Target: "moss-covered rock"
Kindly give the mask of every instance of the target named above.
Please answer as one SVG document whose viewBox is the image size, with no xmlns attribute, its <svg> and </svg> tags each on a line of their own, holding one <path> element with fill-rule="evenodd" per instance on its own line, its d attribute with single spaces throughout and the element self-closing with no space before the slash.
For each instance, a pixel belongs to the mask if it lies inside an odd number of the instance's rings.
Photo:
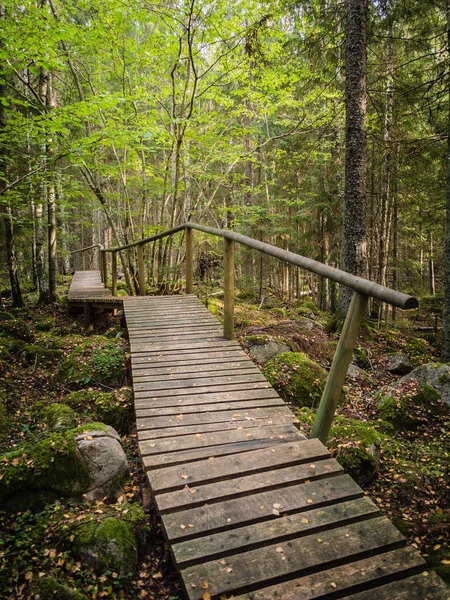
<svg viewBox="0 0 450 600">
<path fill-rule="evenodd" d="M 79 556 L 81 560 L 95 570 L 100 573 L 106 570 L 110 570 L 122 576 L 135 572 L 137 565 L 137 545 L 132 526 L 123 520 L 111 517 L 107 517 L 99 523 L 95 519 L 77 527 L 71 547 L 74 553 Z"/>
<path fill-rule="evenodd" d="M 54 348 L 49 348 L 44 345 L 34 343 L 36 344 L 22 344 L 20 351 L 20 356 L 23 361 L 29 364 L 41 365 L 50 365 L 48 364 L 59 362 L 63 355 L 62 350 Z"/>
<path fill-rule="evenodd" d="M 94 389 L 85 389 L 73 392 L 64 397 L 63 402 L 77 412 L 88 415 L 93 418 L 113 427 L 121 433 L 128 433 L 133 425 L 134 421 L 133 394 L 131 388 L 126 387 L 112 392 L 104 392 Z"/>
<path fill-rule="evenodd" d="M 337 455 L 338 461 L 346 471 L 349 474 L 356 480 L 359 485 L 367 485 L 372 481 L 377 473 L 378 462 L 368 449 L 362 446 L 352 446 L 348 447 L 341 447 Z"/>
<path fill-rule="evenodd" d="M 0 338 L 11 338 L 20 340 L 24 342 L 30 342 L 32 339 L 32 335 L 29 327 L 27 323 L 22 319 L 13 318 L 9 320 L 3 321 L 0 330 Z"/>
<path fill-rule="evenodd" d="M 57 322 L 55 318 L 51 317 L 42 317 L 36 321 L 35 327 L 37 331 L 44 331 L 46 332 L 56 328 L 57 324 Z"/>
<path fill-rule="evenodd" d="M 327 375 L 325 370 L 303 353 L 286 352 L 278 355 L 268 361 L 264 367 L 263 372 L 266 377 L 269 381 L 285 400 L 292 402 L 298 406 L 305 406 L 310 407 L 316 405 L 322 393 L 325 383 Z"/>
<path fill-rule="evenodd" d="M 83 594 L 75 589 L 71 588 L 64 584 L 59 582 L 55 577 L 44 577 L 34 581 L 31 590 L 32 598 L 38 597 L 41 600 L 87 600 L 87 596 Z"/>
<path fill-rule="evenodd" d="M 448 409 L 445 403 L 450 402 L 450 366 L 437 363 L 423 365 L 402 378 L 393 385 L 385 387 L 378 391 L 375 397 L 377 404 L 377 414 L 384 420 L 390 423 L 399 431 L 417 428 L 421 423 L 426 422 L 430 413 L 435 416 L 445 413 Z"/>
<path fill-rule="evenodd" d="M 432 350 L 429 343 L 425 339 L 421 338 L 413 338 L 408 341 L 405 348 L 405 352 L 410 359 L 412 364 L 415 366 L 417 366 L 427 361 L 432 354 Z"/>
<path fill-rule="evenodd" d="M 353 351 L 353 361 L 356 365 L 362 369 L 366 370 L 371 368 L 371 364 L 366 350 L 362 346 L 356 345 Z"/>
<path fill-rule="evenodd" d="M 46 424 L 49 429 L 53 429 L 59 431 L 75 427 L 77 420 L 77 416 L 74 410 L 65 404 L 57 403 L 51 403 L 43 409 L 40 415 L 42 422 Z"/>
<path fill-rule="evenodd" d="M 88 490 L 90 483 L 89 468 L 78 458 L 77 451 L 76 436 L 80 431 L 76 429 L 60 433 L 55 433 L 49 437 L 34 444 L 15 451 L 4 454 L 0 457 L 0 500 L 4 506 L 11 506 L 14 510 L 14 497 L 23 493 L 24 490 L 35 491 L 47 491 L 54 492 L 63 496 L 75 496 L 83 493 Z"/>
<path fill-rule="evenodd" d="M 110 339 L 100 336 L 96 336 L 87 339 L 72 351 L 68 357 L 60 364 L 58 371 L 58 378 L 63 381 L 66 386 L 74 388 L 87 383 L 97 383 L 101 385 L 116 385 L 121 383 L 125 372 L 125 349 L 123 341 Z"/>
<path fill-rule="evenodd" d="M 4 311 L 0 311 L 0 322 L 4 322 L 5 321 L 14 319 L 14 317 L 10 312 Z"/>
</svg>

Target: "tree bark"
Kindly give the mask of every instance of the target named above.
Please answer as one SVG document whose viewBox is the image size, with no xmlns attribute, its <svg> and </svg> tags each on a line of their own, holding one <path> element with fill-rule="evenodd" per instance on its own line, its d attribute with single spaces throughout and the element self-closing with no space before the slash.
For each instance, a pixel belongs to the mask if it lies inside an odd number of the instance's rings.
<svg viewBox="0 0 450 600">
<path fill-rule="evenodd" d="M 343 234 L 341 263 L 343 270 L 358 276 L 366 276 L 365 198 L 366 194 L 366 154 L 367 150 L 366 133 L 366 42 L 367 0 L 347 0 L 346 19 L 346 51 L 345 62 L 346 72 L 345 95 L 346 117 L 346 145 Z M 342 314 L 347 313 L 353 291 L 343 287 L 340 291 L 339 308 Z"/>
<path fill-rule="evenodd" d="M 446 211 L 445 239 L 444 262 L 444 292 L 443 315 L 443 336 L 441 352 L 441 360 L 445 362 L 450 361 L 450 95 L 449 93 L 448 106 L 449 110 L 448 123 L 447 169 Z M 447 0 L 446 5 L 447 29 L 447 51 L 450 58 L 450 0 Z"/>
</svg>

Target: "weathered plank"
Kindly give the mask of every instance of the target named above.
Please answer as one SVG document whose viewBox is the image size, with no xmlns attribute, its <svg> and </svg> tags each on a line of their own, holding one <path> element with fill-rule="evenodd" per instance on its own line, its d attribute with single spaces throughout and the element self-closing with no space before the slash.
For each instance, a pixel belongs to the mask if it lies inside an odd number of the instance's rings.
<svg viewBox="0 0 450 600">
<path fill-rule="evenodd" d="M 423 572 L 423 573 L 404 579 L 390 583 L 374 589 L 346 596 L 348 600 L 431 600 L 450 600 L 450 589 L 434 572 Z"/>
<path fill-rule="evenodd" d="M 252 423 L 257 422 L 258 419 L 281 419 L 283 417 L 291 422 L 295 422 L 296 418 L 289 409 L 281 407 L 278 409 L 271 407 L 269 408 L 257 408 L 250 410 L 237 413 L 234 411 L 219 411 L 215 413 L 208 412 L 204 413 L 184 414 L 181 418 L 176 415 L 167 415 L 160 417 L 142 417 L 137 419 L 137 424 L 138 430 L 147 429 L 155 429 L 163 427 L 179 426 L 183 427 L 191 425 L 199 425 L 224 422 L 239 422 L 244 421 Z"/>
<path fill-rule="evenodd" d="M 191 395 L 195 389 L 195 393 L 200 394 L 217 392 L 219 387 L 222 392 L 229 392 L 239 390 L 254 390 L 269 389 L 271 385 L 264 381 L 258 382 L 237 382 L 224 384 L 214 385 L 197 386 L 188 389 L 184 388 L 156 389 L 148 390 L 135 390 L 135 398 L 162 397 L 173 395 L 176 396 Z"/>
<path fill-rule="evenodd" d="M 223 402 L 219 404 L 215 403 L 209 404 L 204 404 L 184 405 L 181 412 L 179 406 L 164 406 L 156 408 L 148 408 L 136 407 L 136 413 L 139 418 L 146 417 L 157 417 L 165 415 L 176 415 L 181 420 L 185 415 L 202 413 L 204 412 L 217 414 L 221 411 L 229 411 L 252 410 L 259 407 L 276 406 L 285 406 L 282 400 L 278 398 L 268 400 L 255 400 L 237 401 L 233 403 Z"/>
<path fill-rule="evenodd" d="M 404 539 L 386 517 L 380 517 L 323 531 L 318 534 L 309 535 L 227 557 L 221 560 L 214 560 L 186 568 L 182 572 L 183 580 L 189 600 L 201 600 L 203 593 L 202 582 L 209 581 L 208 592 L 214 596 L 241 589 L 252 585 L 270 582 L 289 575 L 296 575 L 324 564 L 331 566 L 338 561 L 346 560 L 350 562 L 382 549 L 394 549 L 404 544 Z"/>
<path fill-rule="evenodd" d="M 142 381 L 134 384 L 134 388 L 136 392 L 145 391 L 149 391 L 153 392 L 159 390 L 168 389 L 172 390 L 177 389 L 189 390 L 190 394 L 193 390 L 190 388 L 209 386 L 207 387 L 220 386 L 224 384 L 255 383 L 267 383 L 267 381 L 261 373 L 253 373 L 247 374 L 236 374 L 232 376 L 223 376 L 212 374 L 209 376 L 190 379 L 168 379 L 161 381 Z"/>
<path fill-rule="evenodd" d="M 170 541 L 180 540 L 208 533 L 218 532 L 248 524 L 282 517 L 274 515 L 282 515 L 305 511 L 322 506 L 364 496 L 361 488 L 347 475 L 338 475 L 331 478 L 288 486 L 274 490 L 258 492 L 252 495 L 224 501 L 179 512 L 163 515 L 163 525 Z M 180 526 L 187 523 L 193 524 L 193 528 L 184 528 Z"/>
<path fill-rule="evenodd" d="M 413 573 L 423 569 L 425 563 L 417 551 L 409 547 L 394 550 L 363 559 L 350 562 L 341 566 L 319 571 L 310 575 L 292 579 L 237 596 L 233 596 L 234 600 L 306 600 L 325 599 L 329 597 L 343 597 L 348 598 L 344 591 L 362 587 L 366 588 L 360 600 L 366 600 L 371 592 L 367 588 L 376 586 L 393 577 L 401 577 L 405 574 Z M 418 596 L 411 595 L 411 600 L 420 598 L 424 600 L 427 596 Z M 397 600 L 397 596 L 390 596 L 388 600 Z"/>
<path fill-rule="evenodd" d="M 193 486 L 221 481 L 232 477 L 264 472 L 268 469 L 275 469 L 306 462 L 310 462 L 324 458 L 329 458 L 329 452 L 318 440 L 305 440 L 294 443 L 281 444 L 274 447 L 249 452 L 245 455 L 204 460 L 186 465 L 159 469 L 148 473 L 147 475 L 154 492 L 159 493 L 180 489 L 186 485 Z"/>
<path fill-rule="evenodd" d="M 291 432 L 284 435 L 283 438 L 275 437 L 256 439 L 249 439 L 245 441 L 226 444 L 203 448 L 195 448 L 193 449 L 148 456 L 143 456 L 142 460 L 144 466 L 147 470 L 156 469 L 166 466 L 195 462 L 205 458 L 212 459 L 217 457 L 235 454 L 243 454 L 252 450 L 268 447 L 274 447 L 279 443 L 283 443 L 287 441 L 293 441 L 303 438 L 294 427 Z"/>
<path fill-rule="evenodd" d="M 247 550 L 285 541 L 336 527 L 340 527 L 358 521 L 375 517 L 379 515 L 379 509 L 368 498 L 364 497 L 316 509 L 303 513 L 286 516 L 281 519 L 259 522 L 242 527 L 236 530 L 227 531 L 174 544 L 172 550 L 176 563 L 180 568 L 223 557 Z M 158 496 L 158 510 L 161 502 L 161 496 Z"/>
<path fill-rule="evenodd" d="M 258 402 L 262 400 L 280 400 L 280 398 L 273 388 L 266 388 L 257 390 L 253 389 L 247 390 L 228 392 L 214 392 L 210 394 L 193 394 L 175 397 L 170 396 L 160 398 L 151 396 L 150 392 L 146 398 L 135 400 L 135 408 L 155 408 L 169 406 L 191 406 L 199 404 L 207 404 L 212 403 L 216 404 L 240 402 L 247 400 Z M 284 408 L 287 405 L 283 404 Z"/>
<path fill-rule="evenodd" d="M 301 464 L 273 470 L 267 470 L 261 473 L 233 478 L 209 484 L 192 487 L 186 485 L 184 489 L 164 494 L 158 494 L 157 499 L 158 510 L 161 514 L 167 512 L 214 502 L 232 498 L 262 490 L 279 487 L 283 485 L 303 482 L 328 476 L 343 472 L 343 468 L 333 459 L 316 460 L 311 464 Z M 231 536 L 236 538 L 235 533 Z"/>
<path fill-rule="evenodd" d="M 288 435 L 293 434 L 298 435 L 298 430 L 291 424 L 286 425 L 266 426 L 256 427 L 250 430 L 236 430 L 224 431 L 217 433 L 198 433 L 194 435 L 179 436 L 172 438 L 140 442 L 140 450 L 141 456 L 147 456 L 155 454 L 188 450 L 198 448 L 211 448 L 221 445 L 260 439 L 285 439 Z"/>
</svg>

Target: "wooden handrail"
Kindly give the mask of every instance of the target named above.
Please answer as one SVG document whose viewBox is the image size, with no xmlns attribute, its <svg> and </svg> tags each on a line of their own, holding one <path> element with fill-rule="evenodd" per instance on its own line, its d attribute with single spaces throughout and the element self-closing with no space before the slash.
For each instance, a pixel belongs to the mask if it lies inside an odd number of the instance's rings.
<svg viewBox="0 0 450 600">
<path fill-rule="evenodd" d="M 72 251 L 69 253 L 70 255 L 81 252 L 93 249 L 94 248 L 104 249 L 102 244 L 96 244 L 80 249 Z"/>
<path fill-rule="evenodd" d="M 324 444 L 327 439 L 336 408 L 343 389 L 344 382 L 356 342 L 360 327 L 363 321 L 369 298 L 373 297 L 391 305 L 407 310 L 418 307 L 418 301 L 415 297 L 380 285 L 376 283 L 300 255 L 231 231 L 208 227 L 190 222 L 123 246 L 112 248 L 104 248 L 99 244 L 75 251 L 70 254 L 91 249 L 98 246 L 100 250 L 100 265 L 102 280 L 106 286 L 107 278 L 106 252 L 113 252 L 112 293 L 116 295 L 117 279 L 117 263 L 115 253 L 137 246 L 138 256 L 139 295 L 145 295 L 145 282 L 143 246 L 147 244 L 182 231 L 186 229 L 186 293 L 193 293 L 193 229 L 212 235 L 224 238 L 224 337 L 231 340 L 234 336 L 233 323 L 234 297 L 234 244 L 238 243 L 336 282 L 354 290 L 353 296 L 346 317 L 311 433 L 311 437 L 318 437 Z"/>
</svg>

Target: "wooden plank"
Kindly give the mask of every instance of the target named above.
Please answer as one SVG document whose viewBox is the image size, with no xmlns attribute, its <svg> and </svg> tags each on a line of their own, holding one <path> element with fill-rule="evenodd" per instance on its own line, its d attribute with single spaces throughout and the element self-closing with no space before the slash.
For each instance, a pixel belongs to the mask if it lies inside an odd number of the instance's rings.
<svg viewBox="0 0 450 600">
<path fill-rule="evenodd" d="M 156 429 L 144 430 L 138 431 L 138 437 L 139 441 L 144 440 L 148 440 L 159 439 L 167 437 L 182 436 L 200 433 L 209 433 L 240 429 L 249 429 L 255 426 L 255 422 L 244 421 L 234 422 L 223 421 L 225 422 L 215 422 L 207 424 L 185 425 L 184 424 L 177 427 L 167 427 Z M 288 423 L 292 423 L 292 419 L 280 418 L 274 418 L 273 414 L 271 419 L 260 419 L 256 421 L 257 425 L 267 426 L 272 425 L 280 425 Z"/>
<path fill-rule="evenodd" d="M 181 342 L 171 341 L 147 344 L 145 343 L 136 343 L 130 342 L 132 355 L 146 353 L 156 353 L 174 351 L 202 350 L 206 352 L 213 348 L 217 348 L 234 347 L 239 348 L 237 342 L 225 340 L 221 338 L 213 336 L 205 339 L 205 341 Z"/>
<path fill-rule="evenodd" d="M 212 460 L 217 457 L 238 454 L 243 454 L 252 450 L 268 447 L 274 447 L 279 443 L 284 443 L 298 439 L 302 440 L 304 436 L 300 436 L 297 430 L 290 433 L 286 433 L 282 439 L 275 437 L 258 439 L 254 440 L 250 439 L 243 442 L 232 443 L 203 448 L 197 448 L 193 449 L 148 456 L 144 456 L 142 461 L 146 470 L 159 469 L 165 466 L 187 463 L 207 458 Z"/>
<path fill-rule="evenodd" d="M 321 480 L 289 486 L 279 489 L 259 492 L 252 495 L 190 509 L 174 513 L 163 514 L 163 524 L 168 537 L 171 543 L 175 541 L 237 528 L 243 525 L 277 519 L 287 514 L 305 512 L 304 517 L 309 518 L 306 511 L 322 506 L 362 497 L 363 493 L 361 489 L 349 476 L 344 474 Z M 193 528 L 182 528 L 181 524 L 193 524 Z"/>
<path fill-rule="evenodd" d="M 347 600 L 446 600 L 450 600 L 450 589 L 434 572 L 424 572 L 419 574 L 375 588 L 375 589 L 346 596 Z"/>
<path fill-rule="evenodd" d="M 269 388 L 257 390 L 253 389 L 247 390 L 227 392 L 216 392 L 209 394 L 192 394 L 183 396 L 156 397 L 152 397 L 151 393 L 145 398 L 135 400 L 135 408 L 154 408 L 168 406 L 176 406 L 180 407 L 190 405 L 227 402 L 231 403 L 249 400 L 256 402 L 260 400 L 280 400 L 280 398 L 273 388 Z M 283 406 L 288 409 L 283 401 Z"/>
<path fill-rule="evenodd" d="M 209 350 L 207 355 L 200 353 L 191 352 L 169 353 L 153 353 L 150 355 L 136 355 L 132 357 L 133 363 L 133 368 L 142 368 L 142 365 L 155 366 L 173 366 L 175 363 L 181 366 L 189 364 L 196 364 L 201 360 L 202 364 L 215 363 L 223 359 L 228 361 L 230 358 L 244 360 L 248 360 L 248 356 L 240 349 L 235 348 L 223 349 L 217 348 Z M 204 360 L 202 362 L 202 356 Z"/>
<path fill-rule="evenodd" d="M 192 487 L 186 486 L 182 490 L 174 491 L 156 496 L 158 509 L 161 514 L 167 512 L 228 499 L 257 491 L 279 487 L 285 484 L 299 483 L 343 472 L 343 468 L 333 459 L 318 460 L 311 464 L 302 464 L 245 476 L 235 478 L 209 484 Z M 232 539 L 236 539 L 235 534 L 231 534 Z M 239 544 L 243 543 L 241 538 Z"/>
<path fill-rule="evenodd" d="M 185 415 L 204 413 L 218 413 L 221 411 L 228 411 L 233 410 L 238 412 L 242 410 L 252 410 L 258 407 L 267 407 L 276 406 L 283 407 L 284 403 L 281 399 L 263 400 L 257 403 L 253 400 L 232 403 L 210 404 L 200 404 L 189 406 L 183 405 L 180 410 L 180 406 L 165 406 L 156 408 L 140 407 L 135 410 L 138 418 L 149 417 L 158 417 L 166 415 L 176 415 L 179 420 L 183 419 Z"/>
<path fill-rule="evenodd" d="M 220 323 L 213 317 L 210 318 L 202 317 L 201 318 L 185 320 L 181 323 L 172 319 L 165 321 L 159 320 L 151 322 L 145 318 L 139 320 L 139 322 L 135 325 L 127 325 L 129 332 L 133 334 L 143 331 L 158 332 L 167 332 L 176 329 L 180 330 L 181 326 L 186 331 L 194 330 L 208 326 L 220 326 Z"/>
<path fill-rule="evenodd" d="M 207 363 L 198 361 L 193 364 L 182 364 L 178 366 L 170 366 L 170 362 L 167 366 L 151 365 L 145 367 L 141 366 L 137 366 L 133 373 L 133 378 L 135 381 L 137 377 L 142 377 L 147 375 L 154 376 L 167 376 L 177 374 L 225 372 L 230 370 L 247 369 L 257 369 L 250 361 L 243 360 L 240 358 L 236 357 L 223 363 L 215 361 Z"/>
<path fill-rule="evenodd" d="M 234 600 L 306 600 L 325 599 L 331 597 L 338 597 L 342 598 L 345 591 L 361 587 L 375 586 L 392 577 L 401 577 L 405 573 L 409 573 L 423 569 L 425 563 L 417 551 L 410 547 L 397 549 L 336 567 L 293 579 L 237 596 L 233 596 Z M 391 596 L 389 600 L 396 600 L 397 596 Z M 422 600 L 427 596 L 421 596 Z M 362 596 L 366 600 L 367 596 Z"/>
<path fill-rule="evenodd" d="M 208 376 L 191 379 L 186 379 L 182 378 L 172 379 L 167 378 L 161 381 L 145 380 L 134 384 L 134 388 L 136 392 L 141 391 L 151 391 L 152 393 L 157 390 L 170 389 L 184 389 L 192 392 L 192 388 L 208 386 L 208 387 L 219 386 L 223 384 L 256 383 L 266 383 L 268 388 L 269 385 L 263 375 L 257 371 L 249 374 L 237 374 L 226 376 L 216 375 L 212 374 Z"/>
<path fill-rule="evenodd" d="M 228 557 L 222 561 L 214 560 L 183 569 L 182 575 L 187 594 L 190 600 L 201 600 L 203 593 L 202 582 L 209 581 L 208 591 L 213 597 L 232 591 L 238 591 L 249 586 L 273 581 L 282 577 L 297 575 L 310 569 L 316 569 L 325 563 L 332 567 L 334 563 L 344 560 L 358 559 L 383 549 L 395 549 L 404 544 L 404 539 L 385 516 L 364 521 L 306 536 Z"/>
<path fill-rule="evenodd" d="M 227 531 L 178 543 L 172 546 L 172 551 L 177 567 L 185 567 L 209 560 L 220 558 L 250 549 L 261 547 L 277 542 L 281 542 L 329 529 L 346 525 L 354 522 L 379 516 L 379 510 L 376 505 L 367 498 L 363 497 L 312 510 L 307 513 L 302 513 L 286 516 L 281 519 L 254 523 L 235 530 Z M 158 496 L 158 507 L 162 497 Z"/>
<path fill-rule="evenodd" d="M 149 429 L 156 429 L 166 427 L 174 427 L 178 426 L 182 427 L 209 424 L 218 424 L 221 422 L 242 422 L 253 423 L 261 419 L 279 420 L 284 419 L 290 422 L 296 422 L 296 417 L 289 409 L 281 407 L 277 408 L 257 408 L 253 410 L 236 412 L 237 411 L 220 411 L 216 414 L 206 413 L 184 414 L 182 419 L 177 419 L 178 415 L 155 417 L 145 417 L 137 419 L 137 424 L 138 430 Z"/>
<path fill-rule="evenodd" d="M 280 444 L 275 448 L 262 449 L 247 453 L 245 457 L 236 456 L 231 459 L 228 457 L 202 461 L 186 465 L 156 470 L 147 474 L 150 482 L 155 493 L 160 493 L 172 490 L 182 489 L 185 485 L 194 486 L 221 481 L 229 478 L 263 472 L 268 469 L 274 469 L 321 459 L 329 458 L 329 451 L 317 440 L 302 440 L 295 443 Z"/>
<path fill-rule="evenodd" d="M 177 436 L 172 438 L 140 442 L 140 452 L 141 456 L 146 456 L 156 454 L 201 448 L 211 448 L 226 444 L 231 444 L 239 442 L 244 442 L 250 439 L 254 440 L 261 439 L 285 439 L 288 435 L 293 434 L 298 435 L 298 430 L 291 424 L 284 425 L 266 426 L 255 427 L 250 430 L 233 430 L 217 433 L 198 433 L 194 435 Z"/>
<path fill-rule="evenodd" d="M 173 395 L 180 396 L 190 394 L 195 389 L 197 394 L 209 393 L 218 391 L 217 386 L 214 385 L 210 386 L 201 386 L 187 389 L 185 388 L 181 388 L 161 389 L 148 391 L 144 390 L 135 390 L 135 398 L 162 397 Z M 219 386 L 221 390 L 225 392 L 237 390 L 264 389 L 269 389 L 270 385 L 265 381 L 261 381 L 259 382 L 238 382 L 223 384 Z"/>
</svg>

